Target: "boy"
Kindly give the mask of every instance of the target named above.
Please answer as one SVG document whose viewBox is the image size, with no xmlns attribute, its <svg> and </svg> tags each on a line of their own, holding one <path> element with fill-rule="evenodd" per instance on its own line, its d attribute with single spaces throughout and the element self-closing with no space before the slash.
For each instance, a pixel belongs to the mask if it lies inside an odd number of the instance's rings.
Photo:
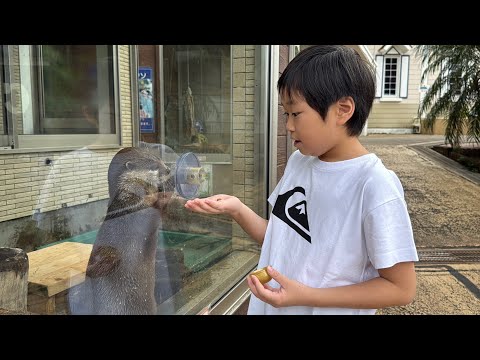
<svg viewBox="0 0 480 360">
<path fill-rule="evenodd" d="M 290 156 L 283 176 L 268 200 L 273 207 L 272 214 L 268 222 L 260 217 L 233 196 L 221 195 L 187 201 L 185 207 L 191 210 L 210 214 L 227 213 L 256 241 L 263 243 L 258 268 L 268 266 L 268 272 L 274 280 L 264 285 L 254 276 L 248 276 L 247 280 L 252 293 L 248 314 L 374 314 L 377 308 L 408 304 L 413 300 L 416 289 L 416 278 L 414 264 L 418 259 L 402 186 L 396 175 L 385 167 L 376 155 L 368 152 L 361 144 L 358 139 L 372 106 L 375 92 L 374 73 L 354 50 L 343 46 L 310 46 L 298 54 L 288 65 L 278 81 L 278 88 L 286 118 L 286 126 L 298 150 Z"/>
</svg>

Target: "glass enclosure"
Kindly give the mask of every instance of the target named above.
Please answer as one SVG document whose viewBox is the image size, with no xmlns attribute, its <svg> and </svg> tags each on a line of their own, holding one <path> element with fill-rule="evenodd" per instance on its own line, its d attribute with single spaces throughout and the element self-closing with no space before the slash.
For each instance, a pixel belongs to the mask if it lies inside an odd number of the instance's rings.
<svg viewBox="0 0 480 360">
<path fill-rule="evenodd" d="M 266 99 L 260 92 L 268 81 L 267 51 L 260 45 L 155 45 L 133 46 L 89 45 L 2 46 L 2 80 L 6 85 L 1 96 L 0 157 L 0 248 L 20 248 L 28 255 L 28 291 L 25 311 L 44 314 L 197 314 L 219 301 L 255 267 L 258 261 L 259 247 L 228 216 L 194 213 L 184 208 L 186 199 L 224 193 L 236 196 L 265 218 L 266 194 L 266 117 Z"/>
</svg>

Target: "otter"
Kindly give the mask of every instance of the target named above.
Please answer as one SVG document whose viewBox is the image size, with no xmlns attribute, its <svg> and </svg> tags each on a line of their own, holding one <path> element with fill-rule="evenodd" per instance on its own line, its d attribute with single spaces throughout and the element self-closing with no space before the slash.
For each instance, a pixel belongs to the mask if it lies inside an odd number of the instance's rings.
<svg viewBox="0 0 480 360">
<path fill-rule="evenodd" d="M 109 200 L 106 216 L 99 230 L 88 262 L 85 281 L 80 289 L 76 290 L 70 300 L 71 314 L 95 314 L 144 315 L 156 313 L 155 289 L 155 267 L 158 233 L 161 224 L 162 214 L 172 197 L 175 188 L 173 176 L 170 172 L 170 168 L 163 162 L 158 151 L 150 148 L 127 147 L 121 150 L 113 157 L 108 170 Z"/>
</svg>

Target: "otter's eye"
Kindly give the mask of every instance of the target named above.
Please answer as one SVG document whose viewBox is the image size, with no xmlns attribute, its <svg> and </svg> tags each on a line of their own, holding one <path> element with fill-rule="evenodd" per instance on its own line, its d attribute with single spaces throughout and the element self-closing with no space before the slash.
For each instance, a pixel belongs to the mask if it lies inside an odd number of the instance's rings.
<svg viewBox="0 0 480 360">
<path fill-rule="evenodd" d="M 129 162 L 126 162 L 125 167 L 129 170 L 131 171 L 136 169 L 136 164 L 131 161 L 127 161 Z"/>
</svg>

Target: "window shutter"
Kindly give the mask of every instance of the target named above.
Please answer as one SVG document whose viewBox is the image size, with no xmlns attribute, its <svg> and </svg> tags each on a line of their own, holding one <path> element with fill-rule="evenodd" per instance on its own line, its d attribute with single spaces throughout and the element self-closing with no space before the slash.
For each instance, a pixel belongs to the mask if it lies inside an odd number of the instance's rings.
<svg viewBox="0 0 480 360">
<path fill-rule="evenodd" d="M 383 70 L 384 56 L 378 55 L 377 55 L 375 59 L 376 63 L 376 90 L 375 97 L 378 98 L 382 97 L 383 83 Z"/>
<path fill-rule="evenodd" d="M 400 97 L 403 98 L 407 98 L 408 96 L 408 85 L 409 67 L 409 63 L 410 57 L 408 56 L 401 56 L 401 67 L 400 88 Z"/>
</svg>

